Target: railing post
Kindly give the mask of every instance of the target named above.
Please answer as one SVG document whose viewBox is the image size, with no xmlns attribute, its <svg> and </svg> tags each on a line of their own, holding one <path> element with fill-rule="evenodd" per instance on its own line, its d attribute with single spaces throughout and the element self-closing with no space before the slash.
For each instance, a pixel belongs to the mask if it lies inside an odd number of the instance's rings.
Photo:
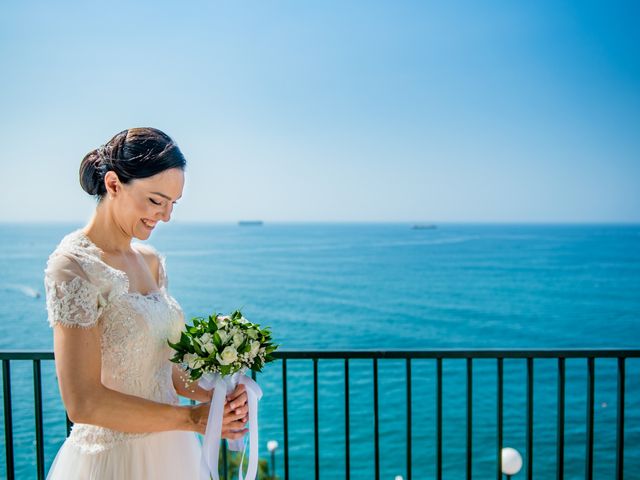
<svg viewBox="0 0 640 480">
<path fill-rule="evenodd" d="M 345 476 L 346 480 L 350 480 L 350 400 L 349 377 L 349 359 L 345 358 L 344 362 L 345 380 Z"/>
<path fill-rule="evenodd" d="M 412 386 L 411 382 L 412 378 L 411 371 L 411 359 L 407 357 L 406 362 L 406 409 L 407 425 L 406 429 L 407 455 L 406 461 L 407 465 L 407 480 L 412 480 Z"/>
<path fill-rule="evenodd" d="M 558 397 L 557 406 L 557 430 L 556 453 L 557 460 L 556 467 L 556 480 L 563 480 L 564 476 L 564 432 L 565 410 L 565 359 L 561 357 L 562 358 L 558 358 L 558 379 L 557 393 Z"/>
<path fill-rule="evenodd" d="M 314 357 L 313 362 L 313 377 L 314 381 L 313 385 L 314 391 L 314 442 L 315 464 L 315 479 L 319 480 L 320 476 L 320 469 L 319 446 L 319 422 L 318 399 L 318 359 Z"/>
<path fill-rule="evenodd" d="M 624 435 L 625 395 L 625 358 L 621 356 L 618 360 L 617 411 L 617 418 L 616 422 L 617 426 L 616 443 L 616 480 L 623 480 L 624 470 Z"/>
<path fill-rule="evenodd" d="M 473 384 L 472 377 L 473 377 L 472 372 L 473 362 L 472 358 L 467 358 L 466 364 L 467 366 L 467 411 L 466 434 L 466 476 L 467 480 L 472 480 L 472 435 L 473 413 L 473 409 L 472 388 Z"/>
<path fill-rule="evenodd" d="M 503 359 L 498 357 L 497 362 L 497 465 L 496 480 L 502 480 L 502 459 L 503 437 Z"/>
<path fill-rule="evenodd" d="M 594 395 L 595 373 L 594 357 L 589 357 L 587 361 L 588 373 L 587 400 L 587 405 L 586 422 L 587 426 L 586 431 L 586 463 L 585 472 L 586 480 L 593 480 L 593 457 L 594 435 Z"/>
<path fill-rule="evenodd" d="M 527 461 L 526 465 L 527 477 L 526 475 L 527 480 L 533 480 L 533 387 L 534 364 L 532 357 L 527 357 L 527 411 L 526 449 L 527 451 L 526 457 Z"/>
<path fill-rule="evenodd" d="M 374 443 L 375 457 L 374 461 L 375 465 L 375 480 L 380 480 L 380 467 L 379 436 L 379 406 L 378 383 L 378 361 L 377 357 L 373 357 L 373 367 L 374 405 Z"/>
<path fill-rule="evenodd" d="M 284 472 L 285 480 L 289 480 L 289 465 L 288 430 L 288 403 L 287 380 L 287 358 L 282 358 L 282 371 L 283 393 L 283 426 L 284 448 Z"/>
<path fill-rule="evenodd" d="M 442 480 L 442 358 L 438 357 L 436 361 L 436 368 L 437 372 L 436 379 L 436 439 L 436 480 Z"/>
<path fill-rule="evenodd" d="M 43 480 L 45 476 L 44 467 L 44 448 L 43 425 L 42 399 L 41 376 L 41 362 L 38 358 L 33 361 L 34 400 L 35 416 L 36 442 L 37 476 L 38 480 Z"/>
<path fill-rule="evenodd" d="M 226 441 L 222 441 L 222 445 L 221 452 L 222 456 L 223 478 L 224 480 L 228 480 L 228 452 L 227 443 Z"/>
<path fill-rule="evenodd" d="M 4 417 L 6 465 L 7 480 L 14 480 L 15 474 L 13 440 L 12 404 L 11 399 L 10 361 L 7 359 L 2 359 L 3 369 L 3 385 L 4 407 Z"/>
</svg>

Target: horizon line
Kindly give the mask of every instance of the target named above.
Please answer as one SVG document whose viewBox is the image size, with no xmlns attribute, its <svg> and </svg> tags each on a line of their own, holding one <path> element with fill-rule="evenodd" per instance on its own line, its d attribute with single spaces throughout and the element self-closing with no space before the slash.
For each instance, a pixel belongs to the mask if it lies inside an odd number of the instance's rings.
<svg viewBox="0 0 640 480">
<path fill-rule="evenodd" d="M 241 222 L 252 221 L 262 222 L 262 226 L 269 224 L 275 225 L 290 224 L 385 224 L 412 225 L 431 225 L 435 226 L 442 225 L 564 225 L 587 226 L 591 225 L 626 226 L 640 226 L 640 220 L 631 221 L 599 220 L 582 221 L 578 220 L 454 220 L 432 221 L 392 220 L 187 220 L 183 221 L 173 220 L 170 225 L 237 225 Z M 88 222 L 70 220 L 27 220 L 23 221 L 9 220 L 0 220 L 0 225 L 82 225 Z"/>
</svg>

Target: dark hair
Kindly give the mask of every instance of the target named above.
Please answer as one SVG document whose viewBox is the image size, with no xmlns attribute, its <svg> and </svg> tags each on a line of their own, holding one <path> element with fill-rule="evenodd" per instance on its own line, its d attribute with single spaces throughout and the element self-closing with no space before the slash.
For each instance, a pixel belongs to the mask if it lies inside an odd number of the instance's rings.
<svg viewBox="0 0 640 480">
<path fill-rule="evenodd" d="M 153 128 L 132 128 L 118 133 L 104 145 L 88 153 L 82 160 L 79 171 L 80 184 L 85 191 L 101 200 L 106 193 L 104 177 L 108 171 L 114 171 L 121 182 L 125 184 L 134 179 L 147 178 L 168 169 L 177 168 L 184 170 L 186 161 L 182 153 L 170 137 L 160 130 Z"/>
</svg>

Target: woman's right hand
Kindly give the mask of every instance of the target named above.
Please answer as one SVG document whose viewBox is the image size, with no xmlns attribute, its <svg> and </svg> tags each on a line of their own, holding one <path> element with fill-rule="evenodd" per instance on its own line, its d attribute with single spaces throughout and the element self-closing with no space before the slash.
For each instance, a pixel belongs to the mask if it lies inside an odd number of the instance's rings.
<svg viewBox="0 0 640 480">
<path fill-rule="evenodd" d="M 231 440 L 242 438 L 249 430 L 244 428 L 248 419 L 248 403 L 233 409 L 231 406 L 233 402 L 226 402 L 224 408 L 221 437 Z M 210 408 L 211 402 L 205 402 L 190 407 L 190 416 L 195 431 L 203 435 L 205 434 Z"/>
</svg>

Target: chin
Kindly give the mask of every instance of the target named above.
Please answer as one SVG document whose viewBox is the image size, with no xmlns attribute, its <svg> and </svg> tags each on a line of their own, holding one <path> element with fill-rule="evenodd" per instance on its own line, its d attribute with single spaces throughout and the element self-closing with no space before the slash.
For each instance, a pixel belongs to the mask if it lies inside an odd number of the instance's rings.
<svg viewBox="0 0 640 480">
<path fill-rule="evenodd" d="M 153 232 L 148 230 L 144 228 L 139 228 L 135 230 L 134 231 L 134 237 L 140 240 L 145 240 L 149 238 Z"/>
</svg>

